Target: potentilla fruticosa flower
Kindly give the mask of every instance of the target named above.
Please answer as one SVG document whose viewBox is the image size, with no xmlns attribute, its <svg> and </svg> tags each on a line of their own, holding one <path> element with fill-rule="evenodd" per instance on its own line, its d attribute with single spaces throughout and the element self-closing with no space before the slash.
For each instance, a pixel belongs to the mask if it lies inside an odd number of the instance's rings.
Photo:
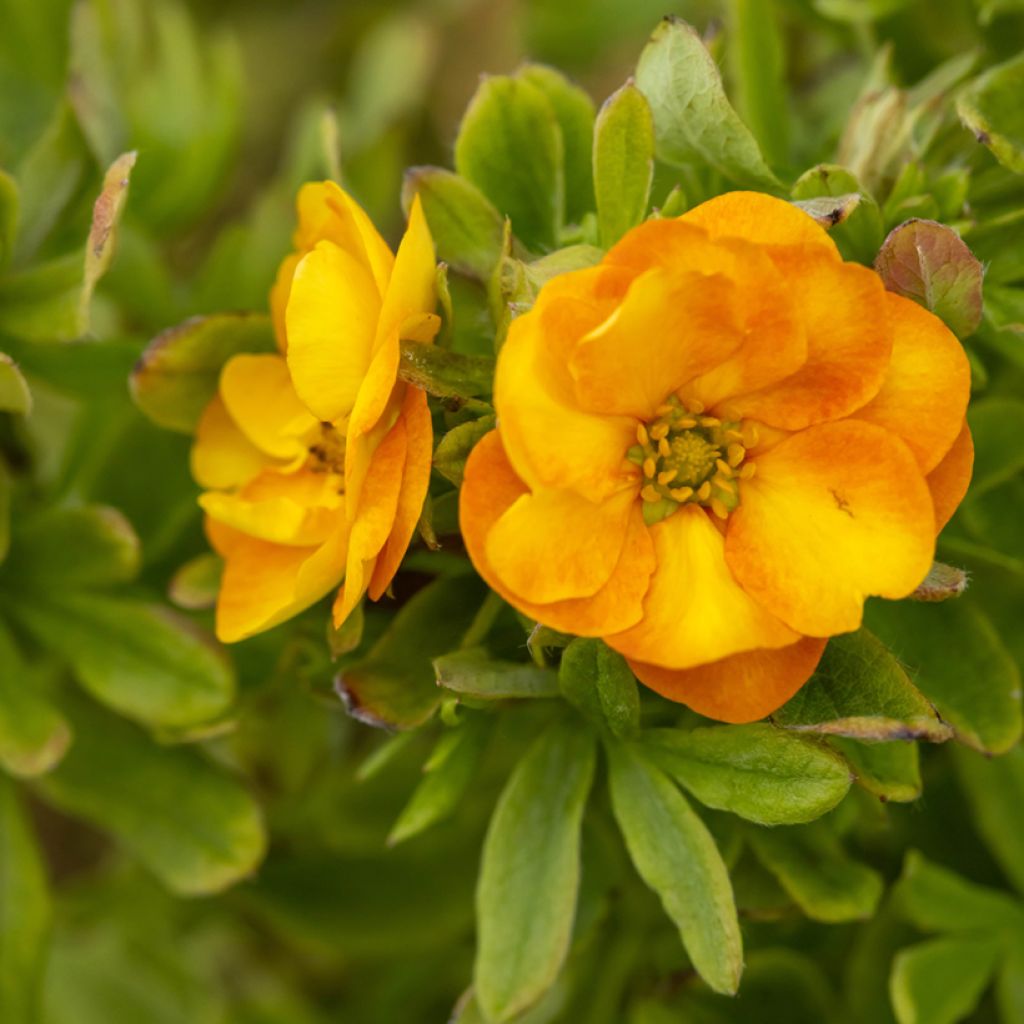
<svg viewBox="0 0 1024 1024">
<path fill-rule="evenodd" d="M 965 493 L 974 454 L 965 418 L 970 372 L 961 345 L 939 319 L 915 303 L 886 291 L 874 271 L 843 261 L 828 234 L 794 205 L 761 194 L 737 192 L 718 197 L 675 219 L 651 220 L 629 232 L 596 267 L 563 274 L 543 287 L 532 310 L 513 321 L 498 363 L 495 390 L 498 427 L 477 445 L 468 461 L 461 498 L 461 525 L 470 556 L 488 583 L 522 612 L 559 631 L 601 638 L 626 657 L 642 683 L 713 718 L 736 722 L 758 719 L 784 703 L 813 673 L 829 636 L 858 629 L 866 597 L 905 598 L 923 580 L 932 562 L 935 537 Z"/>
<path fill-rule="evenodd" d="M 344 581 L 334 605 L 334 620 L 340 624 L 366 591 L 374 600 L 386 590 L 412 537 L 429 482 L 433 432 L 425 393 L 397 380 L 400 338 L 431 342 L 437 330 L 434 247 L 419 204 L 415 202 L 397 254 L 393 254 L 362 209 L 337 184 L 326 182 L 304 185 L 299 194 L 295 252 L 284 260 L 270 298 L 279 352 L 235 355 L 222 368 L 218 392 L 201 416 L 192 453 L 193 475 L 202 488 L 208 538 L 225 563 L 217 603 L 216 626 L 219 639 L 232 642 L 264 630 L 308 607 Z"/>
</svg>

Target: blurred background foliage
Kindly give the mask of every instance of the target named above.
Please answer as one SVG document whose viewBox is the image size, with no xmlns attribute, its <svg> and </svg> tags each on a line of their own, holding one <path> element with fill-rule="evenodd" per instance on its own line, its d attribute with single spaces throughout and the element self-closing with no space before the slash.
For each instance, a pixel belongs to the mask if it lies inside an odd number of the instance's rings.
<svg viewBox="0 0 1024 1024">
<path fill-rule="evenodd" d="M 216 572 L 205 551 L 184 436 L 156 428 L 132 406 L 126 380 L 150 337 L 201 312 L 260 309 L 292 231 L 294 194 L 300 182 L 339 173 L 392 241 L 400 234 L 402 177 L 408 165 L 449 165 L 459 121 L 482 73 L 511 72 L 527 58 L 563 67 L 599 102 L 624 82 L 667 3 L 657 0 L 411 0 L 407 3 L 268 0 L 0 0 L 0 352 L 0 512 L 0 884 L 0 1018 L 7 1024 L 281 1024 L 478 1021 L 478 1010 L 463 1000 L 473 961 L 473 891 L 483 834 L 498 791 L 547 713 L 530 702 L 500 719 L 448 704 L 427 728 L 387 738 L 346 715 L 334 692 L 322 610 L 224 653 L 209 641 L 206 604 Z M 925 622 L 913 606 L 891 641 L 912 662 L 922 646 L 955 685 L 974 694 L 961 724 L 976 749 L 888 744 L 860 749 L 861 785 L 820 823 L 764 832 L 716 810 L 705 815 L 731 868 L 746 939 L 747 975 L 735 1001 L 713 995 L 694 978 L 675 931 L 629 866 L 602 796 L 586 817 L 582 895 L 567 971 L 524 1022 L 917 1022 L 1024 1020 L 1024 753 L 1019 746 L 1024 487 L 1021 482 L 1024 178 L 1002 167 L 951 115 L 950 90 L 973 74 L 1022 54 L 1024 7 L 1018 0 L 711 0 L 666 5 L 703 31 L 737 107 L 783 181 L 828 160 L 845 164 L 873 196 L 844 227 L 843 248 L 869 262 L 888 229 L 912 215 L 954 223 L 988 267 L 985 321 L 971 343 L 983 444 L 981 488 L 943 539 L 942 556 L 973 571 L 970 605 Z M 363 637 L 331 637 L 341 664 L 387 679 L 427 672 L 437 614 L 461 643 L 486 627 L 493 653 L 522 649 L 523 630 L 505 607 L 483 609 L 459 558 L 417 552 L 397 585 L 400 607 L 367 608 Z M 91 298 L 81 256 L 106 169 L 127 149 L 138 151 L 114 263 Z M 438 736 L 458 716 L 463 740 L 448 787 L 403 812 Z M 887 102 L 939 110 L 925 145 L 878 153 Z M 482 299 L 479 323 L 462 332 L 461 347 L 486 349 L 492 331 Z M 681 173 L 659 165 L 652 200 L 663 203 Z M 691 201 L 725 185 L 692 175 L 684 180 Z M 365 653 L 385 631 L 401 665 Z M 802 195 L 822 194 L 812 175 Z"/>
</svg>

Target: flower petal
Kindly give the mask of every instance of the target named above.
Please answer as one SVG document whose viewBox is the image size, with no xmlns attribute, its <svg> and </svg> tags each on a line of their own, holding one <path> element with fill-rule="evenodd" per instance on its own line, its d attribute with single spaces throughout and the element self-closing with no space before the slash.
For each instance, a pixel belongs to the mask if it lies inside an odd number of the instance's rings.
<svg viewBox="0 0 1024 1024">
<path fill-rule="evenodd" d="M 740 587 L 799 633 L 818 637 L 854 630 L 860 625 L 864 600 L 872 594 L 895 599 L 909 595 L 927 574 L 934 552 L 934 516 L 931 497 L 911 452 L 896 436 L 872 424 L 849 420 L 816 426 L 790 437 L 755 459 L 756 475 L 741 484 L 741 503 L 727 521 L 725 557 Z"/>
<path fill-rule="evenodd" d="M 433 241 L 423 213 L 418 193 L 413 201 L 406 230 L 399 247 L 383 299 L 374 349 L 388 337 L 400 329 L 404 322 L 416 314 L 434 313 L 436 305 L 436 259 Z"/>
<path fill-rule="evenodd" d="M 349 253 L 329 241 L 322 241 L 297 264 L 286 311 L 287 357 L 295 389 L 305 404 L 320 420 L 333 421 L 346 417 L 351 411 L 370 362 L 380 309 L 380 301 L 373 281 L 366 267 Z"/>
<path fill-rule="evenodd" d="M 320 547 L 301 547 L 280 545 L 248 536 L 222 524 L 207 519 L 207 532 L 212 545 L 225 560 L 216 609 L 216 635 L 223 643 L 235 642 L 277 625 L 313 604 L 336 586 L 344 569 L 347 525 L 343 525 Z"/>
<path fill-rule="evenodd" d="M 901 437 L 914 454 L 922 472 L 927 474 L 938 465 L 957 437 L 964 419 L 970 392 L 970 367 L 962 345 L 940 319 L 911 300 L 890 292 L 885 292 L 893 334 L 892 356 L 882 388 L 872 400 L 854 414 L 855 418 L 874 423 Z"/>
<path fill-rule="evenodd" d="M 867 403 L 881 390 L 892 352 L 892 333 L 887 311 L 886 293 L 877 274 L 857 264 L 840 262 L 814 248 L 789 252 L 776 262 L 791 285 L 791 293 L 805 328 L 808 347 L 806 363 L 792 375 L 761 390 L 734 399 L 728 403 L 729 417 L 749 417 L 786 430 L 800 430 L 809 425 L 846 416 Z"/>
<path fill-rule="evenodd" d="M 287 351 L 286 310 L 291 290 L 292 280 L 296 269 L 304 254 L 297 252 L 287 255 L 280 265 L 270 292 L 270 309 L 278 350 L 284 355 Z"/>
<path fill-rule="evenodd" d="M 808 214 L 791 203 L 762 193 L 743 191 L 735 191 L 718 196 L 695 207 L 677 218 L 684 223 L 700 227 L 712 238 L 739 238 L 765 247 L 812 247 L 838 260 L 839 254 L 837 247 L 826 231 Z"/>
<path fill-rule="evenodd" d="M 295 248 L 302 254 L 312 249 L 322 240 L 331 241 L 367 267 L 373 277 L 379 297 L 383 295 L 392 271 L 394 256 L 363 209 L 342 189 L 332 180 L 305 184 L 300 190 L 297 199 L 298 224 L 294 239 Z"/>
<path fill-rule="evenodd" d="M 733 306 L 737 294 L 733 282 L 721 274 L 679 270 L 673 272 L 656 266 L 635 279 L 617 311 L 603 324 L 583 338 L 572 353 L 569 364 L 580 406 L 592 412 L 626 415 L 647 420 L 672 392 L 724 361 L 739 347 L 743 337 Z"/>
<path fill-rule="evenodd" d="M 966 494 L 971 480 L 974 458 L 973 439 L 965 419 L 953 444 L 941 461 L 925 478 L 931 493 L 935 509 L 936 533 L 942 530 L 953 515 Z"/>
<path fill-rule="evenodd" d="M 789 700 L 813 674 L 826 645 L 826 640 L 806 637 L 788 646 L 771 650 L 754 650 L 732 655 L 719 661 L 690 669 L 673 670 L 633 661 L 628 662 L 639 680 L 668 699 L 683 703 L 702 715 L 720 721 L 737 724 L 755 721 L 772 713 Z"/>
<path fill-rule="evenodd" d="M 340 625 L 363 596 L 375 560 L 387 541 L 396 520 L 408 445 L 406 419 L 400 416 L 375 451 L 350 532 L 344 583 L 334 603 L 333 610 L 335 624 Z"/>
<path fill-rule="evenodd" d="M 285 360 L 281 355 L 265 354 L 241 354 L 231 358 L 222 369 L 219 387 L 220 395 L 230 416 L 250 441 L 267 454 L 279 459 L 294 459 L 302 456 L 307 449 L 301 438 L 317 426 L 317 420 L 302 403 L 293 386 Z"/>
<path fill-rule="evenodd" d="M 689 504 L 651 528 L 657 566 L 644 602 L 643 619 L 629 630 L 604 637 L 609 646 L 632 659 L 673 668 L 688 668 L 717 660 L 737 652 L 762 647 L 779 647 L 793 643 L 798 636 L 752 599 L 736 584 L 725 562 L 723 538 L 704 509 Z"/>
<path fill-rule="evenodd" d="M 642 615 L 642 599 L 654 566 L 653 546 L 639 510 L 635 505 L 630 518 L 620 558 L 607 583 L 591 597 L 565 600 L 542 605 L 529 602 L 512 593 L 487 561 L 488 536 L 494 524 L 517 499 L 529 492 L 508 461 L 499 433 L 493 430 L 475 446 L 467 462 L 460 498 L 460 527 L 469 554 L 478 571 L 493 589 L 525 614 L 550 627 L 582 636 L 598 636 L 624 629 L 636 623 Z"/>
<path fill-rule="evenodd" d="M 607 416 L 583 411 L 577 402 L 574 383 L 567 366 L 573 346 L 587 333 L 610 316 L 630 281 L 620 269 L 600 267 L 561 275 L 546 286 L 533 310 L 513 321 L 499 357 L 494 396 L 506 452 L 518 475 L 534 489 L 549 487 L 572 488 L 596 502 L 637 478 L 636 469 L 625 459 L 628 448 L 636 442 L 636 419 L 624 416 Z"/>
<path fill-rule="evenodd" d="M 211 489 L 227 489 L 242 485 L 258 474 L 268 463 L 268 457 L 249 440 L 232 419 L 218 394 L 208 404 L 200 418 L 190 456 L 192 476 L 201 487 Z"/>
<path fill-rule="evenodd" d="M 546 604 L 561 600 L 591 596 L 607 583 L 620 557 L 633 507 L 637 500 L 635 492 L 626 491 L 598 503 L 593 503 L 571 491 L 546 489 L 520 495 L 492 526 L 486 541 L 487 562 L 509 590 L 531 603 Z"/>
<path fill-rule="evenodd" d="M 407 442 L 406 455 L 394 524 L 386 543 L 376 561 L 368 589 L 371 600 L 379 599 L 391 582 L 406 552 L 423 510 L 431 472 L 433 449 L 433 428 L 426 394 L 415 388 L 407 388 L 401 416 L 405 423 Z"/>
</svg>

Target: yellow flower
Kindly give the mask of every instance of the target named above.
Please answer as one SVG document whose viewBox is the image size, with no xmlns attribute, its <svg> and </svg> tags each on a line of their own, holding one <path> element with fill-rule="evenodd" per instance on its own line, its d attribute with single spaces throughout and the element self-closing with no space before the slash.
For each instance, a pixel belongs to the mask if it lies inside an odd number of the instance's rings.
<svg viewBox="0 0 1024 1024">
<path fill-rule="evenodd" d="M 754 193 L 731 193 L 705 203 L 678 219 L 651 221 L 631 231 L 596 267 L 562 275 L 544 286 L 532 311 L 514 321 L 498 362 L 495 392 L 499 428 L 479 442 L 467 464 L 461 500 L 461 525 L 469 553 L 483 577 L 519 610 L 558 630 L 605 639 L 650 687 L 711 717 L 737 722 L 763 717 L 787 700 L 811 675 L 829 636 L 858 628 L 867 595 L 901 598 L 914 590 L 930 569 L 936 533 L 964 495 L 973 457 L 965 419 L 970 370 L 959 342 L 933 314 L 885 290 L 875 272 L 843 261 L 828 234 L 803 212 L 781 200 Z"/>
<path fill-rule="evenodd" d="M 392 253 L 361 208 L 333 182 L 304 185 L 299 194 L 295 251 L 284 260 L 270 299 L 280 354 L 242 354 L 228 360 L 221 373 L 218 392 L 201 417 L 192 454 L 193 476 L 206 491 L 200 497 L 210 541 L 225 562 L 217 606 L 217 635 L 224 641 L 236 641 L 278 624 L 312 604 L 345 580 L 333 607 L 339 625 L 366 591 L 376 600 L 388 586 L 409 544 L 422 507 L 430 472 L 433 433 L 425 394 L 397 380 L 400 337 L 431 342 L 437 329 L 434 246 L 417 200 L 396 256 Z"/>
</svg>

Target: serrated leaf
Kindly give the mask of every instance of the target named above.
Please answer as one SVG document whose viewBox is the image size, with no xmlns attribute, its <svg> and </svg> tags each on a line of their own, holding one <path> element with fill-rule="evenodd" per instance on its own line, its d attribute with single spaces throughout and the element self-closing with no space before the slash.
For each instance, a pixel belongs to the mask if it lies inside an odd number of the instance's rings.
<svg viewBox="0 0 1024 1024">
<path fill-rule="evenodd" d="M 778 724 L 790 729 L 869 740 L 885 740 L 922 738 L 937 742 L 947 739 L 950 733 L 924 695 L 916 689 L 905 671 L 882 642 L 864 628 L 857 632 L 832 638 L 811 680 L 785 705 L 772 716 Z"/>
<path fill-rule="evenodd" d="M 829 229 L 845 222 L 858 207 L 862 199 L 861 195 L 857 193 L 850 193 L 832 197 L 822 196 L 811 198 L 794 200 L 793 204 L 801 209 L 814 219 L 822 227 Z"/>
<path fill-rule="evenodd" d="M 568 952 L 580 879 L 580 826 L 594 771 L 595 745 L 593 737 L 573 723 L 552 725 L 533 745 L 514 770 L 498 802 L 485 840 L 477 891 L 478 942 L 473 981 L 477 997 L 489 1021 L 507 1022 L 539 1000 L 556 980 Z"/>
<path fill-rule="evenodd" d="M 72 740 L 68 723 L 38 688 L 38 673 L 29 670 L 6 627 L 0 621 L 0 763 L 6 771 L 15 776 L 30 777 L 47 772 L 62 758 Z"/>
<path fill-rule="evenodd" d="M 999 954 L 999 943 L 983 936 L 973 935 L 969 937 L 939 938 L 916 945 L 896 955 L 890 980 L 890 995 L 899 1024 L 954 1024 L 968 1016 L 976 1005 L 995 970 Z"/>
<path fill-rule="evenodd" d="M 766 163 L 752 134 L 736 113 L 725 94 L 720 73 L 714 60 L 692 26 L 675 17 L 668 17 L 660 23 L 640 56 L 636 71 L 636 84 L 650 104 L 654 120 L 657 151 L 659 158 L 674 166 L 685 166 L 692 163 L 705 164 L 738 184 L 776 190 L 780 184 Z"/>
<path fill-rule="evenodd" d="M 845 168 L 834 164 L 820 164 L 803 173 L 794 184 L 791 194 L 799 205 L 824 202 L 838 204 L 848 202 L 851 195 L 857 195 L 859 199 L 855 206 L 841 222 L 837 222 L 833 231 L 833 236 L 844 255 L 862 262 L 869 262 L 873 260 L 883 239 L 883 224 L 881 212 L 877 204 L 858 179 Z M 833 206 L 828 212 L 830 216 L 837 207 Z"/>
<path fill-rule="evenodd" d="M 0 1018 L 7 1024 L 35 1024 L 40 1019 L 42 988 L 51 915 L 50 894 L 41 855 L 13 785 L 0 774 Z"/>
<path fill-rule="evenodd" d="M 471 577 L 461 576 L 437 579 L 420 591 L 402 607 L 392 620 L 388 628 L 363 658 L 343 668 L 335 680 L 335 688 L 350 714 L 364 723 L 385 728 L 410 729 L 427 720 L 434 713 L 443 695 L 436 682 L 432 660 L 457 646 L 471 623 L 483 594 L 483 586 Z"/>
<path fill-rule="evenodd" d="M 837 736 L 830 738 L 829 743 L 842 754 L 851 766 L 856 776 L 856 782 L 869 792 L 883 800 L 891 802 L 910 802 L 916 800 L 922 792 L 918 743 L 911 741 L 866 742 Z"/>
<path fill-rule="evenodd" d="M 414 195 L 419 195 L 427 222 L 436 246 L 438 258 L 456 270 L 485 281 L 489 279 L 502 254 L 503 218 L 496 208 L 478 188 L 468 180 L 442 168 L 432 167 L 413 167 L 406 172 L 402 192 L 403 206 L 408 212 Z"/>
<path fill-rule="evenodd" d="M 654 124 L 650 106 L 642 92 L 630 81 L 610 96 L 601 108 L 596 121 L 594 135 L 593 171 L 600 240 L 605 247 L 613 245 L 624 233 L 645 219 L 654 169 Z"/>
<path fill-rule="evenodd" d="M 728 871 L 710 833 L 673 783 L 633 747 L 611 742 L 608 746 L 610 787 L 613 809 L 631 857 L 641 877 L 660 897 L 665 910 L 679 930 L 680 936 L 695 969 L 716 993 L 735 994 L 742 970 L 742 943 Z"/>
<path fill-rule="evenodd" d="M 559 696 L 558 677 L 553 670 L 540 668 L 532 664 L 493 659 L 483 648 L 474 647 L 450 653 L 434 659 L 433 663 L 438 685 L 454 692 L 486 700 L 546 697 Z"/>
<path fill-rule="evenodd" d="M 750 725 L 707 727 L 686 731 L 675 729 L 654 729 L 643 732 L 642 744 L 649 757 L 685 787 L 701 803 L 767 826 L 808 822 L 832 809 L 848 792 L 853 777 L 842 759 L 821 744 L 810 742 L 765 723 Z"/>
<path fill-rule="evenodd" d="M 136 405 L 159 426 L 189 434 L 193 433 L 202 412 L 217 390 L 220 370 L 232 356 L 242 353 L 275 351 L 274 333 L 269 316 L 263 314 L 223 313 L 192 318 L 163 332 L 151 341 L 132 372 L 131 389 Z"/>
<path fill-rule="evenodd" d="M 579 638 L 570 642 L 564 649 L 559 666 L 558 685 L 567 699 L 586 713 L 592 720 L 605 726 L 615 735 L 621 737 L 634 734 L 640 726 L 640 703 L 637 682 L 625 659 L 599 639 Z"/>
<path fill-rule="evenodd" d="M 1024 173 L 1024 113 L 1020 108 L 1019 98 L 1024 85 L 1024 54 L 988 70 L 977 78 L 958 95 L 956 107 L 961 120 L 979 141 L 989 147 L 1001 164 L 1018 173 Z"/>
<path fill-rule="evenodd" d="M 566 223 L 579 223 L 586 214 L 594 209 L 592 159 L 595 113 L 594 103 L 588 94 L 555 68 L 539 64 L 527 64 L 519 69 L 516 77 L 537 86 L 546 96 L 554 112 L 562 138 L 564 197 L 562 201 L 563 216 Z"/>
<path fill-rule="evenodd" d="M 17 365 L 9 356 L 4 353 L 0 352 L 0 412 L 8 412 L 16 414 L 27 414 L 32 409 L 32 397 L 25 379 Z"/>
<path fill-rule="evenodd" d="M 510 218 L 513 232 L 529 249 L 544 250 L 554 248 L 562 218 L 562 200 L 564 185 L 564 154 L 562 136 L 554 110 L 544 91 L 530 81 L 519 77 L 497 76 L 484 78 L 467 108 L 455 144 L 454 159 L 457 173 L 476 185 L 503 215 Z"/>
<path fill-rule="evenodd" d="M 137 728 L 81 699 L 66 708 L 77 738 L 62 763 L 37 783 L 46 799 L 63 810 L 113 834 L 173 891 L 185 896 L 219 892 L 253 872 L 265 852 L 264 826 L 258 806 L 239 783 L 191 749 L 158 747 Z"/>
<path fill-rule="evenodd" d="M 487 415 L 460 424 L 454 427 L 443 436 L 435 449 L 433 461 L 434 468 L 443 476 L 458 487 L 461 486 L 465 464 L 473 448 L 484 435 L 494 429 L 497 417 Z"/>
<path fill-rule="evenodd" d="M 1022 728 L 1020 671 L 986 614 L 968 599 L 930 604 L 910 601 L 887 603 L 872 601 L 867 605 L 865 621 L 913 672 L 916 685 L 953 730 L 960 741 L 990 753 L 1000 753 L 1010 748 L 1020 739 Z"/>
<path fill-rule="evenodd" d="M 1007 894 L 966 880 L 950 870 L 930 862 L 914 849 L 907 853 L 901 878 L 893 890 L 901 914 L 924 932 L 984 932 L 988 934 L 1024 928 L 1024 907 Z"/>
<path fill-rule="evenodd" d="M 1024 896 L 1024 831 L 1019 827 L 1020 808 L 1024 806 L 1024 747 L 1018 746 L 996 758 L 987 758 L 973 751 L 955 747 L 954 762 L 960 783 L 969 799 L 969 809 L 978 831 L 1006 876 Z"/>
<path fill-rule="evenodd" d="M 493 722 L 489 716 L 477 715 L 466 719 L 457 727 L 451 729 L 442 736 L 424 767 L 424 776 L 405 805 L 388 836 L 388 843 L 392 845 L 408 840 L 450 815 L 456 808 L 473 781 L 480 759 L 490 735 Z"/>
<path fill-rule="evenodd" d="M 953 229 L 931 220 L 911 219 L 894 228 L 885 239 L 874 264 L 887 289 L 915 301 L 941 318 L 954 333 L 963 338 L 973 334 L 981 322 L 983 267 Z"/>
<path fill-rule="evenodd" d="M 95 505 L 47 509 L 27 519 L 15 533 L 10 557 L 0 572 L 0 578 L 12 577 L 11 586 L 45 593 L 52 588 L 69 589 L 104 587 L 132 580 L 138 573 L 140 562 L 139 540 L 127 519 L 114 507 Z"/>
<path fill-rule="evenodd" d="M 124 715 L 153 726 L 183 727 L 201 723 L 222 713 L 233 700 L 235 684 L 232 666 L 212 638 L 186 618 L 160 605 L 93 593 L 65 591 L 53 587 L 45 596 L 37 592 L 11 609 L 21 623 L 32 632 L 43 646 L 67 659 L 80 682 L 94 697 Z"/>
<path fill-rule="evenodd" d="M 813 920 L 832 923 L 867 919 L 874 913 L 884 888 L 881 876 L 874 870 L 850 858 L 830 830 L 821 823 L 787 829 L 753 829 L 746 834 L 758 857 L 807 916 Z"/>
</svg>

